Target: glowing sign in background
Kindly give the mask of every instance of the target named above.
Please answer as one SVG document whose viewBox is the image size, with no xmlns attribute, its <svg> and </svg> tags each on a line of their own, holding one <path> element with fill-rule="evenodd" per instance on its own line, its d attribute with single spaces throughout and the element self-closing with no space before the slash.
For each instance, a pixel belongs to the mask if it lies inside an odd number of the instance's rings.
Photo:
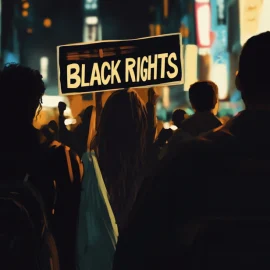
<svg viewBox="0 0 270 270">
<path fill-rule="evenodd" d="M 209 1 L 196 1 L 195 4 L 195 12 L 196 26 L 197 44 L 199 48 L 210 48 L 211 46 L 211 12 L 210 5 Z"/>
<path fill-rule="evenodd" d="M 270 18 L 269 14 L 270 8 L 270 0 L 239 0 L 239 9 L 240 15 L 239 13 L 240 25 L 240 42 L 242 47 L 248 39 L 253 36 L 266 31 L 270 31 Z"/>
</svg>

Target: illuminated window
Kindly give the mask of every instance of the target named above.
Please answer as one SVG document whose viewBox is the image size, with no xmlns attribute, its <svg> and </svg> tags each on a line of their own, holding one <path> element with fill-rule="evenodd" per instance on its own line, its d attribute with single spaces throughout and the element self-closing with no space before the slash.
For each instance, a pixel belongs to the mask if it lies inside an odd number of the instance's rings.
<svg viewBox="0 0 270 270">
<path fill-rule="evenodd" d="M 197 8 L 197 24 L 199 36 L 199 40 L 200 46 L 204 47 L 205 46 L 210 46 L 210 29 L 211 27 L 210 9 L 209 5 L 204 5 Z"/>
<path fill-rule="evenodd" d="M 86 10 L 96 10 L 98 8 L 97 1 L 98 0 L 85 0 L 85 4 L 84 6 Z"/>
<path fill-rule="evenodd" d="M 161 35 L 161 26 L 162 25 L 158 24 L 157 23 L 155 31 L 156 29 L 155 33 L 156 31 L 156 35 Z"/>
<path fill-rule="evenodd" d="M 226 64 L 213 64 L 213 65 L 211 68 L 211 80 L 214 81 L 217 85 L 219 89 L 219 99 L 223 100 L 227 98 L 228 96 L 228 77 L 227 68 Z"/>
<path fill-rule="evenodd" d="M 87 3 L 86 5 L 85 3 L 85 8 L 86 10 L 90 10 L 92 6 L 92 5 Z"/>
<path fill-rule="evenodd" d="M 84 29 L 84 34 L 83 41 L 86 42 L 90 42 L 88 41 L 92 42 L 96 41 L 98 38 L 98 26 L 96 25 L 91 25 L 85 24 Z"/>
<path fill-rule="evenodd" d="M 163 6 L 164 10 L 163 11 L 165 19 L 166 18 L 168 17 L 168 13 L 169 7 L 168 0 L 163 0 Z"/>
<path fill-rule="evenodd" d="M 48 64 L 49 62 L 48 57 L 41 57 L 40 60 L 40 72 L 43 78 L 44 81 L 45 79 L 45 82 L 48 78 Z"/>
<path fill-rule="evenodd" d="M 91 17 L 86 17 L 85 21 L 86 23 L 86 24 L 90 25 L 94 25 L 98 24 L 98 17 L 94 16 L 89 16 Z"/>
<path fill-rule="evenodd" d="M 197 62 L 198 49 L 196 45 L 186 45 L 185 49 L 184 66 L 184 75 L 185 81 L 184 86 L 184 90 L 187 91 L 189 90 L 191 84 L 195 83 L 197 80 Z"/>
<path fill-rule="evenodd" d="M 169 87 L 165 86 L 164 88 L 163 86 L 163 105 L 165 108 L 169 108 L 170 104 L 170 91 Z"/>
</svg>

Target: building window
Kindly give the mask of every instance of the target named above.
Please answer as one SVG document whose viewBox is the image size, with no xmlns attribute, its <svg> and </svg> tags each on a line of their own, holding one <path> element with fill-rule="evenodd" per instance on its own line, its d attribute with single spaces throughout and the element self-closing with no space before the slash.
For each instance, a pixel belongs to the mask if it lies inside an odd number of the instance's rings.
<svg viewBox="0 0 270 270">
<path fill-rule="evenodd" d="M 48 64 L 49 62 L 48 57 L 41 57 L 40 60 L 40 72 L 42 76 L 44 81 L 47 81 L 48 79 Z"/>
</svg>

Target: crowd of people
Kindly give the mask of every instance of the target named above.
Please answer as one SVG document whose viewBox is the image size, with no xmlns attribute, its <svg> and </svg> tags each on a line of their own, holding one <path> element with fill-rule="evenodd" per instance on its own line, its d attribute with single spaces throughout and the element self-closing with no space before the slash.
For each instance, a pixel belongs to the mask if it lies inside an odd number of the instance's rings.
<svg viewBox="0 0 270 270">
<path fill-rule="evenodd" d="M 2 269 L 21 269 L 27 262 L 27 269 L 101 270 L 196 269 L 227 269 L 236 267 L 242 269 L 246 266 L 270 265 L 269 212 L 268 179 L 270 172 L 268 125 L 270 104 L 270 96 L 267 64 L 270 60 L 270 32 L 266 32 L 249 39 L 242 50 L 239 62 L 239 71 L 236 77 L 236 87 L 240 92 L 247 108 L 223 125 L 213 112 L 218 102 L 218 87 L 213 81 L 199 81 L 190 86 L 189 97 L 194 114 L 188 117 L 181 108 L 174 111 L 172 121 L 177 130 L 164 128 L 158 133 L 155 108 L 158 97 L 153 87 L 148 90 L 148 101 L 146 105 L 135 90 L 129 89 L 114 92 L 106 102 L 96 126 L 96 112 L 94 106 L 87 107 L 81 114 L 82 122 L 72 131 L 67 129 L 64 122 L 65 103 L 59 103 L 59 122 L 52 121 L 38 131 L 32 126 L 33 120 L 42 108 L 42 97 L 46 90 L 39 71 L 16 64 L 8 64 L 0 71 L 0 86 L 2 90 L 2 115 L 10 114 L 3 120 L 1 158 L 2 169 L 0 207 L 0 251 L 1 262 L 10 265 Z M 13 205 L 6 203 L 13 201 L 28 213 L 32 225 L 34 232 L 22 249 L 23 236 L 22 227 L 26 224 L 21 215 L 16 219 Z M 30 244 L 35 235 L 46 244 L 46 253 L 39 243 Z M 36 268 L 37 260 L 42 267 Z M 46 255 L 50 258 L 46 265 Z"/>
</svg>

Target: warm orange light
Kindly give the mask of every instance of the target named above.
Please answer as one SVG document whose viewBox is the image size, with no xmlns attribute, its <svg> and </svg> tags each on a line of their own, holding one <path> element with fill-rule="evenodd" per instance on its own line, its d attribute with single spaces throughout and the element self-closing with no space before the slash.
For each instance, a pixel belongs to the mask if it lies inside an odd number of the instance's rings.
<svg viewBox="0 0 270 270">
<path fill-rule="evenodd" d="M 168 16 L 169 5 L 168 0 L 163 0 L 163 6 L 164 10 L 163 8 L 164 17 L 167 18 Z"/>
<path fill-rule="evenodd" d="M 235 74 L 236 77 L 238 74 L 238 69 Z"/>
<path fill-rule="evenodd" d="M 25 9 L 28 9 L 30 6 L 29 2 L 24 2 L 22 6 L 24 10 Z"/>
<path fill-rule="evenodd" d="M 22 12 L 22 16 L 25 17 L 29 16 L 28 15 L 28 11 L 27 10 L 23 10 Z"/>
<path fill-rule="evenodd" d="M 49 28 L 51 27 L 52 23 L 52 22 L 50 18 L 45 18 L 43 22 L 44 27 Z"/>
<path fill-rule="evenodd" d="M 33 33 L 33 29 L 31 28 L 27 28 L 27 32 L 28 34 L 32 34 Z"/>
<path fill-rule="evenodd" d="M 161 35 L 161 26 L 162 25 L 158 24 L 156 26 L 156 35 Z"/>
<path fill-rule="evenodd" d="M 182 24 L 180 28 L 180 32 L 184 38 L 187 38 L 189 35 L 189 30 L 186 26 Z"/>
<path fill-rule="evenodd" d="M 154 36 L 155 34 L 155 28 L 154 24 L 150 24 L 149 27 L 150 32 L 150 36 Z"/>
</svg>

